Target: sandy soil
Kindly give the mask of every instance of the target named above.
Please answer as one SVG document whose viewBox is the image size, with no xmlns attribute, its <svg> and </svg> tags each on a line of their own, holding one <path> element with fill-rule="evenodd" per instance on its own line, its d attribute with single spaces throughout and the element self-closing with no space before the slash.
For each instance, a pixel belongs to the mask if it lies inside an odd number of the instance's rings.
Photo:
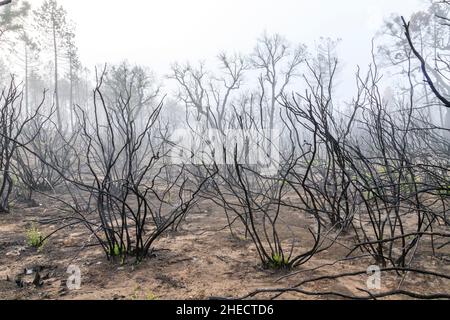
<svg viewBox="0 0 450 320">
<path fill-rule="evenodd" d="M 154 256 L 139 264 L 108 262 L 94 241 L 86 242 L 89 237 L 87 231 L 80 227 L 64 229 L 52 237 L 40 251 L 26 245 L 26 229 L 36 222 L 42 232 L 47 235 L 61 225 L 51 220 L 68 215 L 55 204 L 50 204 L 42 200 L 46 204 L 31 208 L 17 203 L 10 214 L 0 216 L 0 299 L 207 299 L 211 297 L 240 297 L 258 288 L 288 287 L 308 278 L 333 273 L 364 270 L 371 264 L 369 260 L 352 260 L 334 264 L 314 271 L 309 270 L 325 264 L 331 264 L 344 256 L 347 251 L 343 246 L 337 245 L 315 257 L 295 271 L 303 271 L 297 275 L 276 281 L 286 273 L 263 269 L 259 264 L 256 251 L 251 241 L 233 238 L 226 227 L 226 218 L 216 206 L 206 204 L 191 213 L 181 231 L 169 233 L 157 242 Z M 309 291 L 333 290 L 349 294 L 362 294 L 356 289 L 365 287 L 368 276 L 359 276 L 333 281 L 324 281 L 306 286 Z M 430 292 L 450 292 L 450 281 L 439 280 L 431 276 L 407 276 L 401 288 L 423 293 Z M 421 248 L 413 265 L 450 275 L 450 252 L 439 252 L 439 258 L 431 257 L 429 248 Z M 67 290 L 66 282 L 69 276 L 66 272 L 68 265 L 77 265 L 81 269 L 82 277 L 81 290 Z M 307 231 L 302 227 L 302 214 L 297 214 L 297 222 L 290 222 L 290 229 L 294 228 L 300 239 L 307 239 Z M 396 288 L 401 278 L 390 274 L 382 279 L 383 290 Z M 299 294 L 285 294 L 282 299 L 320 299 Z M 308 239 L 299 245 L 307 247 Z M 40 278 L 35 281 L 37 272 Z M 261 294 L 260 298 L 268 297 Z"/>
</svg>

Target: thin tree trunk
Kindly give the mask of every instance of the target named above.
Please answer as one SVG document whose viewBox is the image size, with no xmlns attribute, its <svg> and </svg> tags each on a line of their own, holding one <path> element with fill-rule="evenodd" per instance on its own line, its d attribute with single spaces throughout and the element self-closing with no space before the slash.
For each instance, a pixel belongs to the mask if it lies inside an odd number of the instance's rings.
<svg viewBox="0 0 450 320">
<path fill-rule="evenodd" d="M 58 58 L 57 49 L 56 32 L 56 28 L 53 22 L 53 36 L 54 54 L 54 58 L 55 74 L 54 72 L 55 80 L 54 78 L 55 84 L 55 100 L 57 117 L 58 129 L 62 131 L 62 122 L 60 106 L 59 98 L 58 77 Z"/>
<path fill-rule="evenodd" d="M 28 77 L 29 79 L 28 72 L 28 48 L 26 42 L 25 45 L 25 104 L 27 116 L 30 114 L 29 103 L 29 84 Z"/>
<path fill-rule="evenodd" d="M 72 56 L 70 56 L 70 62 L 69 60 L 70 66 L 70 72 L 69 70 L 70 76 L 70 113 L 71 127 L 72 131 L 74 127 L 73 106 L 74 104 L 73 93 L 73 73 Z"/>
</svg>

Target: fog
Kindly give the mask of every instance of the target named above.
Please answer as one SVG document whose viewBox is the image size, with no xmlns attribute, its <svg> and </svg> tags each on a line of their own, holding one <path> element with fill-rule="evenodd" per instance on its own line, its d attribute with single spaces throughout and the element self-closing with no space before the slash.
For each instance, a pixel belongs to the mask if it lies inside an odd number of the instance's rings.
<svg viewBox="0 0 450 320">
<path fill-rule="evenodd" d="M 345 67 L 342 72 L 344 87 L 339 89 L 346 99 L 352 96 L 354 74 L 357 65 L 364 67 L 371 62 L 371 40 L 381 28 L 384 19 L 389 18 L 392 14 L 409 16 L 413 12 L 426 6 L 426 0 L 344 0 L 340 1 L 328 0 L 282 0 L 278 1 L 264 0 L 232 0 L 228 1 L 212 0 L 195 0 L 191 1 L 179 0 L 153 1 L 129 0 L 125 2 L 118 0 L 101 0 L 91 1 L 88 7 L 75 0 L 61 0 L 60 3 L 67 9 L 70 18 L 76 22 L 78 44 L 82 61 L 91 68 L 96 65 L 106 63 L 117 63 L 125 59 L 130 62 L 149 66 L 161 76 L 167 74 L 171 63 L 189 61 L 212 61 L 221 51 L 250 53 L 255 45 L 255 41 L 265 30 L 269 33 L 278 33 L 286 37 L 290 42 L 306 44 L 313 49 L 320 37 L 342 38 L 342 42 L 339 47 L 339 61 Z M 43 0 L 36 0 L 36 5 Z"/>
<path fill-rule="evenodd" d="M 220 301 L 262 299 L 450 299 L 449 271 L 450 247 L 450 1 L 301 0 L 198 0 L 160 1 L 0 0 L 0 299 L 121 299 L 126 300 L 191 299 Z M 208 315 L 210 310 L 183 304 L 177 315 Z"/>
<path fill-rule="evenodd" d="M 422 6 L 424 1 L 416 0 L 367 0 L 363 1 L 353 0 L 334 1 L 330 0 L 309 1 L 305 0 L 281 0 L 276 2 L 268 0 L 225 1 L 213 0 L 201 0 L 185 1 L 181 0 L 151 1 L 130 0 L 125 3 L 119 0 L 102 0 L 92 1 L 87 8 L 75 0 L 62 0 L 61 2 L 67 9 L 71 18 L 77 22 L 77 38 L 84 62 L 90 65 L 107 61 L 117 62 L 126 58 L 132 62 L 151 65 L 160 72 L 167 71 L 168 66 L 175 61 L 209 59 L 213 57 L 223 50 L 247 53 L 253 49 L 255 40 L 263 31 L 282 34 L 292 42 L 299 42 L 314 46 L 314 42 L 320 37 L 343 38 L 341 51 L 344 55 L 342 59 L 349 64 L 363 64 L 368 63 L 371 45 L 370 40 L 381 27 L 383 19 L 394 13 L 407 16 Z"/>
</svg>

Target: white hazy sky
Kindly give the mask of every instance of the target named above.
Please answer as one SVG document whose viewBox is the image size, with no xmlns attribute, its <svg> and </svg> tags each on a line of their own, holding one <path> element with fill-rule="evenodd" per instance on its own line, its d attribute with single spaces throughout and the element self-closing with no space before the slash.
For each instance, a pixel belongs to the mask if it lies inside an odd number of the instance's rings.
<svg viewBox="0 0 450 320">
<path fill-rule="evenodd" d="M 125 59 L 131 62 L 147 65 L 161 75 L 169 71 L 170 63 L 213 59 L 220 51 L 248 53 L 254 48 L 256 38 L 265 30 L 271 33 L 277 32 L 285 36 L 292 42 L 302 42 L 314 48 L 314 41 L 322 36 L 343 39 L 340 49 L 341 62 L 346 66 L 343 77 L 352 76 L 357 65 L 366 66 L 370 61 L 371 39 L 382 23 L 383 19 L 396 12 L 407 16 L 424 5 L 424 0 L 223 0 L 97 0 L 90 1 L 70 0 L 59 0 L 77 25 L 77 41 L 83 62 L 89 67 L 107 62 L 112 63 Z M 34 7 L 43 0 L 33 0 Z"/>
<path fill-rule="evenodd" d="M 102 63 L 106 61 L 115 62 L 125 58 L 131 61 L 153 65 L 158 69 L 163 69 L 174 60 L 197 60 L 214 56 L 222 50 L 247 52 L 253 48 L 256 38 L 265 30 L 271 33 L 276 32 L 283 34 L 292 42 L 304 42 L 311 45 L 321 36 L 343 37 L 342 50 L 346 57 L 368 57 L 370 48 L 370 39 L 381 24 L 383 19 L 393 13 L 408 15 L 413 11 L 418 9 L 423 1 L 417 0 L 232 0 L 99 0 L 90 1 L 70 0 L 59 0 L 69 13 L 71 18 L 77 23 L 77 39 L 84 61 L 89 64 Z"/>
</svg>

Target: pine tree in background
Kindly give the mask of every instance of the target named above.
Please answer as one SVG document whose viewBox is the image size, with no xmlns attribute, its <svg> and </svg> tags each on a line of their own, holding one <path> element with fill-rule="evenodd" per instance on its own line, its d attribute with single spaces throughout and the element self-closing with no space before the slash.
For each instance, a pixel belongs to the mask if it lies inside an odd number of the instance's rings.
<svg viewBox="0 0 450 320">
<path fill-rule="evenodd" d="M 57 123 L 60 130 L 63 128 L 62 117 L 62 112 L 60 103 L 59 88 L 59 62 L 60 56 L 67 48 L 67 39 L 69 34 L 73 34 L 70 26 L 67 21 L 67 14 L 64 8 L 58 4 L 56 0 L 49 0 L 44 2 L 40 8 L 34 12 L 37 30 L 43 38 L 43 42 L 47 43 L 52 48 L 54 67 L 54 93 L 57 118 Z"/>
</svg>

